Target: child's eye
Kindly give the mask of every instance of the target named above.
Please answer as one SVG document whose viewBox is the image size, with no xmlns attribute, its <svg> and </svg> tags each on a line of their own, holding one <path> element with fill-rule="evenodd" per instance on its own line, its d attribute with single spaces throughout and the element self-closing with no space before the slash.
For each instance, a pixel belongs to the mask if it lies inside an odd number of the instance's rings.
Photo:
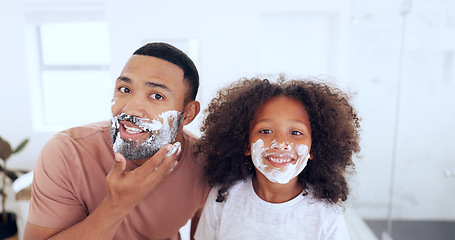
<svg viewBox="0 0 455 240">
<path fill-rule="evenodd" d="M 129 89 L 126 87 L 119 87 L 118 90 L 123 93 L 130 93 L 131 92 L 130 89 Z"/>
<path fill-rule="evenodd" d="M 303 133 L 299 131 L 291 131 L 292 132 L 289 134 L 293 135 L 297 135 L 295 136 L 302 135 L 303 135 Z"/>
<path fill-rule="evenodd" d="M 153 94 L 150 96 L 154 99 L 159 100 L 163 100 L 164 98 L 162 95 L 158 94 Z"/>
<path fill-rule="evenodd" d="M 273 132 L 271 130 L 267 129 L 262 129 L 264 130 L 260 130 L 259 133 L 266 134 L 270 134 Z"/>
</svg>

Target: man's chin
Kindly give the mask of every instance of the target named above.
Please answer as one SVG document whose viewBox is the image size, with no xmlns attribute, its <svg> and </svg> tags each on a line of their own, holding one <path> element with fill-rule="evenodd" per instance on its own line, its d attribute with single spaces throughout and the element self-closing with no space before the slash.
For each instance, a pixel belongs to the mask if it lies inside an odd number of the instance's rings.
<svg viewBox="0 0 455 240">
<path fill-rule="evenodd" d="M 134 161 L 144 159 L 148 159 L 155 155 L 154 154 L 160 149 L 147 149 L 145 150 L 140 148 L 138 149 L 130 149 L 126 148 L 128 149 L 123 149 L 120 151 L 118 152 L 120 153 L 124 156 L 126 160 L 130 161 Z"/>
<path fill-rule="evenodd" d="M 121 136 L 119 129 L 111 129 L 111 134 L 112 146 L 113 152 L 117 152 L 123 155 L 126 160 L 132 161 L 141 159 L 145 158 L 147 159 L 153 156 L 159 149 L 155 146 L 153 144 L 147 143 L 150 138 L 145 139 L 141 139 L 133 141 L 132 139 L 126 139 Z"/>
</svg>

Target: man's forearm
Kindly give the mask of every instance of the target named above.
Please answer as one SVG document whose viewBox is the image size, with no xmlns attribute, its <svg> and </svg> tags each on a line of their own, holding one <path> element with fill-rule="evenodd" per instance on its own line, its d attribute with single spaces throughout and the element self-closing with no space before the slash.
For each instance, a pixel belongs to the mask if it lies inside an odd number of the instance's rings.
<svg viewBox="0 0 455 240">
<path fill-rule="evenodd" d="M 114 209 L 111 205 L 105 198 L 102 203 L 88 216 L 80 222 L 66 229 L 52 233 L 49 235 L 45 236 L 36 231 L 26 231 L 25 237 L 24 239 L 64 239 L 112 239 L 123 220 L 129 211 L 128 209 Z"/>
</svg>

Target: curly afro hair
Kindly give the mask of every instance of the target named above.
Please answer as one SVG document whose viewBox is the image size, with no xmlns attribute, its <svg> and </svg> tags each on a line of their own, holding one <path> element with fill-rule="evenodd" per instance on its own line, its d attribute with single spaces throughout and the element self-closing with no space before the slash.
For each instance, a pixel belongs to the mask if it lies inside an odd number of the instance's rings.
<svg viewBox="0 0 455 240">
<path fill-rule="evenodd" d="M 257 110 L 269 99 L 280 96 L 285 96 L 293 98 L 303 103 L 310 117 L 312 142 L 311 153 L 313 157 L 298 177 L 299 182 L 311 186 L 311 191 L 316 198 L 334 204 L 346 200 L 349 193 L 346 174 L 354 172 L 355 165 L 352 159 L 354 153 L 359 153 L 360 149 L 359 143 L 360 119 L 349 102 L 349 96 L 337 88 L 323 82 L 309 79 L 286 81 L 284 76 L 280 75 L 279 79 L 275 84 L 267 79 L 254 78 L 250 79 L 243 78 L 218 92 L 205 111 L 206 117 L 201 128 L 202 135 L 198 150 L 207 156 L 204 171 L 205 175 L 210 185 L 219 187 L 217 202 L 223 202 L 227 196 L 229 188 L 237 182 L 255 174 L 254 166 L 250 156 L 245 156 L 245 151 L 249 146 L 249 130 L 250 124 Z"/>
</svg>

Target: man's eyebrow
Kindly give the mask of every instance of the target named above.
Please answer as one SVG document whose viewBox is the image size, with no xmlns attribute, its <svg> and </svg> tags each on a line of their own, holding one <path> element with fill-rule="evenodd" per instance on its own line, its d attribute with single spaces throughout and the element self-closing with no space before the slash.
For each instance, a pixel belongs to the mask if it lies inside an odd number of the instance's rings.
<svg viewBox="0 0 455 240">
<path fill-rule="evenodd" d="M 146 82 L 145 85 L 152 87 L 160 88 L 168 92 L 172 92 L 171 91 L 166 85 L 158 83 L 152 82 Z"/>
<path fill-rule="evenodd" d="M 159 83 L 157 83 L 149 81 L 145 83 L 146 86 L 160 88 L 168 92 L 172 93 L 171 89 L 167 86 L 163 84 Z M 117 79 L 117 81 L 122 81 L 127 83 L 131 83 L 133 81 L 129 78 L 124 76 L 119 76 Z"/>
<path fill-rule="evenodd" d="M 127 77 L 121 76 L 120 75 L 117 79 L 117 81 L 123 81 L 129 83 L 131 83 L 131 79 Z"/>
</svg>

